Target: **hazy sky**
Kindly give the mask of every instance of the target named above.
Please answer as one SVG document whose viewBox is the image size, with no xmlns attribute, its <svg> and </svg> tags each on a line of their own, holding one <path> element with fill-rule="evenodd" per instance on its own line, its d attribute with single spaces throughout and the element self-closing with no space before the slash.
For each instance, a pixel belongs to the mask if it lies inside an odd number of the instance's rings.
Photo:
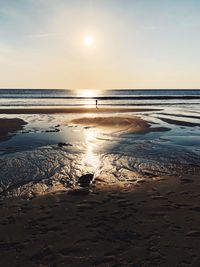
<svg viewBox="0 0 200 267">
<path fill-rule="evenodd" d="M 101 89 L 110 88 L 200 88 L 200 0 L 195 0 L 0 0 L 0 88 L 95 88 Z M 94 45 L 86 46 L 83 40 L 86 36 L 92 36 Z"/>
</svg>

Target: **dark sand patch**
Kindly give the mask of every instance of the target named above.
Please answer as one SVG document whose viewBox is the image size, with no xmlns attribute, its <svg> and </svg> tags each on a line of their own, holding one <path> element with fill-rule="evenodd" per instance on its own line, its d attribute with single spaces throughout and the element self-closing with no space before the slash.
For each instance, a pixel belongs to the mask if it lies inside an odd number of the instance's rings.
<svg viewBox="0 0 200 267">
<path fill-rule="evenodd" d="M 172 119 L 160 117 L 158 118 L 161 119 L 163 121 L 169 123 L 167 124 L 172 124 L 176 125 L 185 126 L 189 127 L 200 126 L 200 123 L 191 122 L 185 121 L 183 121 Z"/>
<path fill-rule="evenodd" d="M 151 125 L 144 120 L 140 118 L 135 116 L 129 117 L 122 117 L 116 116 L 114 117 L 83 117 L 75 119 L 70 121 L 70 123 L 87 127 L 94 127 L 103 129 L 105 131 L 113 132 L 118 132 L 139 133 L 145 133 L 151 131 L 162 131 L 171 130 L 168 128 L 163 127 L 151 128 Z"/>
<path fill-rule="evenodd" d="M 24 125 L 28 124 L 23 120 L 18 118 L 0 118 L 0 139 L 3 139 L 7 137 L 9 133 L 14 133 L 19 130 L 22 130 L 24 126 Z"/>
<path fill-rule="evenodd" d="M 193 182 L 189 184 L 181 184 L 179 177 L 162 177 L 154 181 L 150 180 L 137 186 L 134 191 L 111 190 L 99 191 L 84 195 L 63 193 L 51 194 L 30 200 L 12 199 L 5 199 L 0 201 L 0 249 L 1 265 L 12 267 L 19 266 L 23 267 L 30 266 L 89 266 L 123 266 L 199 266 L 200 258 L 199 254 L 200 244 L 199 208 L 196 208 L 200 200 L 199 190 L 200 186 L 199 177 L 191 177 Z"/>
<path fill-rule="evenodd" d="M 107 113 L 120 112 L 124 113 L 129 112 L 138 112 L 155 111 L 159 111 L 163 109 L 138 108 L 95 108 L 91 107 L 75 108 L 69 108 L 65 107 L 67 108 L 29 108 L 23 109 L 25 108 L 13 109 L 0 109 L 0 114 L 47 114 L 66 113 Z"/>
</svg>

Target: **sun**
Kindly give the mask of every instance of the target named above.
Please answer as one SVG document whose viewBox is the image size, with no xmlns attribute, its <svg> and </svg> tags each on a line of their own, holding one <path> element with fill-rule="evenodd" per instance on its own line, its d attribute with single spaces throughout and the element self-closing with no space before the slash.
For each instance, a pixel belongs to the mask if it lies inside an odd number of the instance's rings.
<svg viewBox="0 0 200 267">
<path fill-rule="evenodd" d="M 84 37 L 84 41 L 83 39 L 85 45 L 89 47 L 93 45 L 94 41 L 93 37 L 90 35 L 88 35 Z"/>
<path fill-rule="evenodd" d="M 97 94 L 97 93 L 94 92 L 94 90 L 81 90 L 83 91 L 79 91 L 78 94 L 79 96 L 87 98 L 92 98 L 98 95 Z"/>
</svg>

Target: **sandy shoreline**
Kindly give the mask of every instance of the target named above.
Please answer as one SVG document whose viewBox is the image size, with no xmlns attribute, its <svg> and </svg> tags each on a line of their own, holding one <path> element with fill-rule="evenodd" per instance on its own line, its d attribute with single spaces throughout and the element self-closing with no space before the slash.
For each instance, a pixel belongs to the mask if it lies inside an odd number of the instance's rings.
<svg viewBox="0 0 200 267">
<path fill-rule="evenodd" d="M 64 108 L 23 108 L 15 109 L 17 108 L 7 109 L 0 109 L 0 114 L 47 114 L 66 113 L 109 113 L 118 112 L 122 113 L 131 112 L 137 112 L 154 111 L 158 111 L 162 109 L 140 108 L 105 108 L 85 107 L 80 107 L 82 108 L 76 107 L 75 108 L 69 107 L 71 108 L 68 107 Z"/>
<path fill-rule="evenodd" d="M 0 203 L 0 253 L 2 266 L 14 267 L 37 266 L 99 266 L 103 267 L 109 266 L 199 266 L 200 232 L 199 222 L 200 184 L 199 177 L 161 177 L 156 180 L 147 180 L 137 185 L 133 191 L 124 191 L 119 189 L 109 190 L 87 194 L 71 194 L 64 192 L 38 197 L 31 200 L 4 199 Z"/>
</svg>

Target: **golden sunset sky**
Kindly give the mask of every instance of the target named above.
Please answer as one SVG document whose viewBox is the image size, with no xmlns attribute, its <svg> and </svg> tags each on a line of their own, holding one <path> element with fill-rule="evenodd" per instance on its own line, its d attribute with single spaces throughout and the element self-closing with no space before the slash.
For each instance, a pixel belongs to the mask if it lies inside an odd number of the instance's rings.
<svg viewBox="0 0 200 267">
<path fill-rule="evenodd" d="M 200 1 L 196 0 L 139 0 L 45 0 L 0 0 L 0 88 L 59 88 L 74 89 L 89 88 L 94 89 L 129 88 L 200 88 L 200 77 L 199 73 L 200 67 Z"/>
</svg>

